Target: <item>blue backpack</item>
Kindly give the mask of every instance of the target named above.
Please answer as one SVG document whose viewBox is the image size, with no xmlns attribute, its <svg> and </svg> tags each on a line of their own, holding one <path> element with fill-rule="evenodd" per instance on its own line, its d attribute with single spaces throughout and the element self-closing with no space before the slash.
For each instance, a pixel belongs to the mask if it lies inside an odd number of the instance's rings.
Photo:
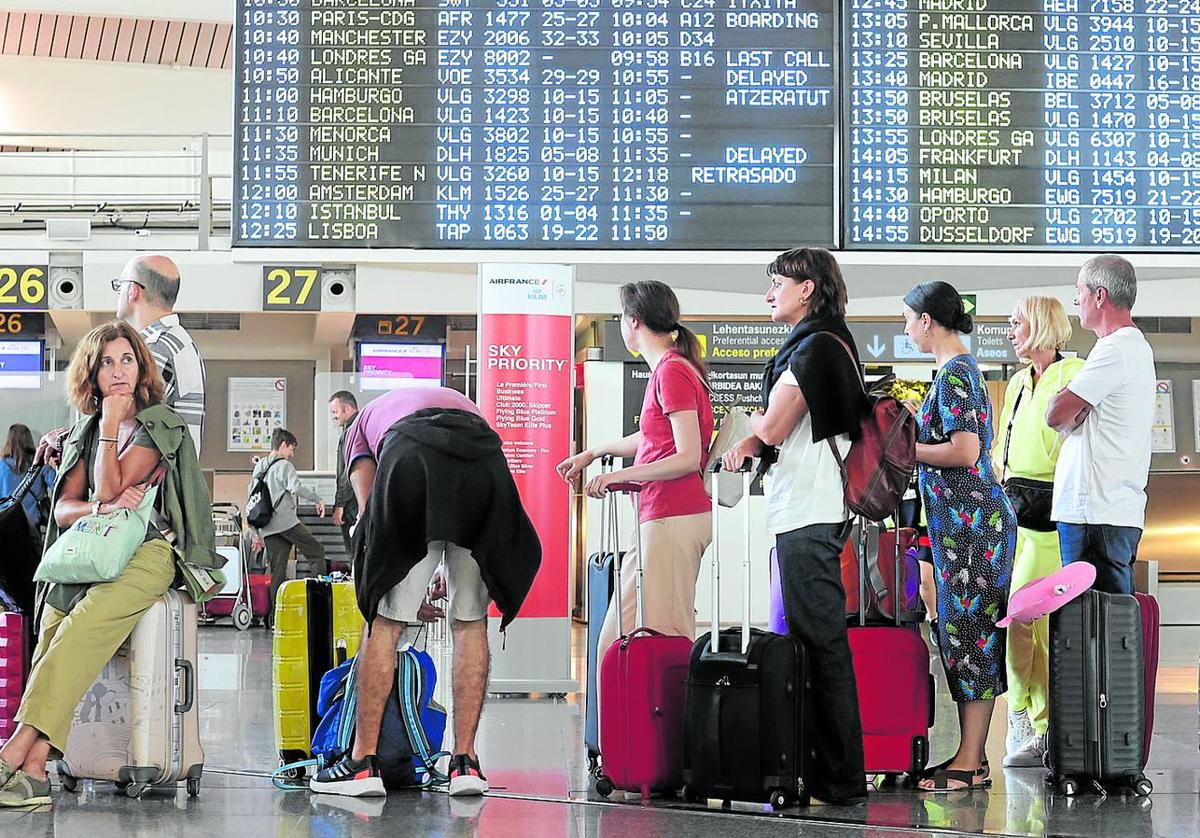
<svg viewBox="0 0 1200 838">
<path fill-rule="evenodd" d="M 438 785 L 448 783 L 448 777 L 435 766 L 448 753 L 441 750 L 447 719 L 446 711 L 432 699 L 437 677 L 432 657 L 425 651 L 409 646 L 397 654 L 395 681 L 383 715 L 376 751 L 385 787 L 392 789 Z M 357 658 L 352 658 L 323 675 L 319 689 L 317 709 L 321 719 L 313 735 L 312 759 L 282 766 L 272 774 L 275 787 L 288 790 L 307 788 L 283 781 L 282 775 L 293 770 L 314 766 L 317 771 L 339 760 L 352 747 L 357 703 L 356 674 Z"/>
</svg>

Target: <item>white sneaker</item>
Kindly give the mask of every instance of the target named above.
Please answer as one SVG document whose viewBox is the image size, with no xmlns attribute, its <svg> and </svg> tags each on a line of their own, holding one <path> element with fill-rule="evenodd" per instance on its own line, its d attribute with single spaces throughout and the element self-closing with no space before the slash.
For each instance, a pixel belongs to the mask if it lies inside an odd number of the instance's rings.
<svg viewBox="0 0 1200 838">
<path fill-rule="evenodd" d="M 1011 710 L 1008 714 L 1008 726 L 1006 740 L 1006 754 L 1010 755 L 1020 750 L 1030 738 L 1035 734 L 1027 711 L 1012 712 Z M 1006 756 L 1005 766 L 1009 765 Z"/>
<path fill-rule="evenodd" d="M 452 757 L 449 775 L 449 794 L 453 797 L 484 795 L 489 788 L 486 778 L 481 772 L 479 762 L 464 754 L 459 754 Z"/>
<path fill-rule="evenodd" d="M 1034 734 L 1016 752 L 1009 752 L 1006 756 L 1003 763 L 1005 767 L 1020 768 L 1027 768 L 1042 767 L 1047 748 L 1046 736 Z"/>
</svg>

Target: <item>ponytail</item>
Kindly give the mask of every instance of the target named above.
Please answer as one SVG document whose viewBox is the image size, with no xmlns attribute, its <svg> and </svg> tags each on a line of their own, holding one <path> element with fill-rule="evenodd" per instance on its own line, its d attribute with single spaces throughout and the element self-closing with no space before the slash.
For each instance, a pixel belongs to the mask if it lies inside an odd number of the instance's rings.
<svg viewBox="0 0 1200 838">
<path fill-rule="evenodd" d="M 693 366 L 700 375 L 707 387 L 709 383 L 707 366 L 704 360 L 700 342 L 696 335 L 682 324 L 676 323 L 673 328 L 671 334 L 675 350 Z"/>
</svg>

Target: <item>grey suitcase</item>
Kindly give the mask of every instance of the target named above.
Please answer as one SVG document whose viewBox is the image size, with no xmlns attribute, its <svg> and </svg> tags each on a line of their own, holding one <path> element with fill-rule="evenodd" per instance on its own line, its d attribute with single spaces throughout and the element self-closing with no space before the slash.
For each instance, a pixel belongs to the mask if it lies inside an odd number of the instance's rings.
<svg viewBox="0 0 1200 838">
<path fill-rule="evenodd" d="M 64 789 L 72 791 L 80 778 L 115 782 L 130 797 L 139 797 L 149 787 L 186 782 L 189 795 L 198 795 L 205 754 L 200 744 L 196 676 L 198 622 L 197 606 L 186 593 L 169 589 L 139 620 L 129 638 L 119 649 L 77 707 L 64 758 L 57 765 Z"/>
<path fill-rule="evenodd" d="M 1103 793 L 1108 788 L 1123 786 L 1144 797 L 1154 788 L 1143 772 L 1144 742 L 1146 731 L 1142 622 L 1140 606 L 1134 596 L 1099 592 L 1092 590 L 1050 615 L 1050 679 L 1049 774 L 1046 780 L 1069 796 L 1090 785 Z"/>
</svg>

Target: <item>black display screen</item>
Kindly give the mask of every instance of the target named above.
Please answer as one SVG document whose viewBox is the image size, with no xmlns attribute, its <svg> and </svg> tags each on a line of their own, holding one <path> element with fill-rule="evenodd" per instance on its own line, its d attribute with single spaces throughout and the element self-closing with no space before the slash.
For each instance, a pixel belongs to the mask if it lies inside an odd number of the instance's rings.
<svg viewBox="0 0 1200 838">
<path fill-rule="evenodd" d="M 844 245 L 858 248 L 1190 249 L 1200 240 L 1200 2 L 1196 0 L 846 0 L 844 31 Z"/>
<path fill-rule="evenodd" d="M 800 243 L 836 246 L 837 12 L 832 0 L 238 0 L 233 237 L 236 246 L 472 248 L 775 249 Z"/>
</svg>

